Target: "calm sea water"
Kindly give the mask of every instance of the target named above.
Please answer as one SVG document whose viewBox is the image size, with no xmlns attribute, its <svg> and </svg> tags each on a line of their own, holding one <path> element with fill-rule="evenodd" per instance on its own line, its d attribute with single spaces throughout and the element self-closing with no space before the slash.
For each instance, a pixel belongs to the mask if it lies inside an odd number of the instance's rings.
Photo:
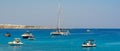
<svg viewBox="0 0 120 51">
<path fill-rule="evenodd" d="M 50 32 L 54 30 L 47 29 L 0 29 L 0 51 L 120 51 L 120 29 L 90 29 L 90 32 L 87 32 L 86 29 L 72 29 L 68 30 L 70 31 L 70 35 L 68 36 L 58 36 L 52 37 L 50 36 Z M 85 48 L 81 47 L 81 45 L 85 40 L 89 40 L 87 39 L 94 39 L 96 41 L 97 47 Z M 32 32 L 36 39 L 32 41 L 33 40 L 22 39 L 21 35 L 25 32 L 27 31 L 28 30 L 31 32 Z M 9 46 L 8 43 L 9 42 L 14 40 L 14 38 L 21 38 L 21 41 L 25 44 L 21 46 Z M 6 37 L 4 36 L 6 32 L 10 32 L 12 36 L 10 37 Z"/>
</svg>

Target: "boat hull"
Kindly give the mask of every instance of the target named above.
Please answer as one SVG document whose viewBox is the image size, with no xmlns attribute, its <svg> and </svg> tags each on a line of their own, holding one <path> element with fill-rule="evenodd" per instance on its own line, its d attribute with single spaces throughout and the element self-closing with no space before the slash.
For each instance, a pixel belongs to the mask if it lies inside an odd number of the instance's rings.
<svg viewBox="0 0 120 51">
<path fill-rule="evenodd" d="M 82 45 L 82 47 L 96 47 L 96 44 L 92 44 L 94 45 Z"/>
<path fill-rule="evenodd" d="M 52 32 L 49 34 L 54 35 L 68 35 L 68 33 L 66 32 Z"/>
<path fill-rule="evenodd" d="M 25 34 L 21 35 L 23 37 L 21 38 L 27 39 L 29 39 L 27 38 L 34 36 L 31 34 Z"/>
<path fill-rule="evenodd" d="M 22 36 L 22 38 L 26 39 L 30 37 L 28 36 Z"/>
<path fill-rule="evenodd" d="M 8 44 L 11 46 L 20 46 L 24 44 L 20 42 L 21 43 L 17 43 L 9 42 Z"/>
<path fill-rule="evenodd" d="M 8 44 L 11 46 L 22 46 L 24 44 Z"/>
<path fill-rule="evenodd" d="M 95 46 L 81 46 L 84 47 L 97 47 Z"/>
</svg>

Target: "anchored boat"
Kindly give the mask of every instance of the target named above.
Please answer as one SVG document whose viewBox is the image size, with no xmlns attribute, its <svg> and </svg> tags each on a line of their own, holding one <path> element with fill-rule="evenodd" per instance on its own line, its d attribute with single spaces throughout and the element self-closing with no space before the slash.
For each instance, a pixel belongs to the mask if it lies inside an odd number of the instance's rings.
<svg viewBox="0 0 120 51">
<path fill-rule="evenodd" d="M 26 32 L 25 33 L 21 35 L 24 39 L 28 39 L 29 37 L 33 36 L 32 33 L 31 33 L 28 31 Z"/>
<path fill-rule="evenodd" d="M 95 41 L 93 40 L 86 40 L 82 45 L 82 47 L 96 47 Z"/>
<path fill-rule="evenodd" d="M 58 22 L 56 31 L 50 33 L 50 35 L 68 35 L 69 33 L 68 29 L 67 31 L 63 31 L 60 24 L 61 24 L 61 19 L 60 21 L 61 15 L 61 6 L 59 2 L 58 7 Z M 60 3 L 60 0 L 59 1 Z"/>
<path fill-rule="evenodd" d="M 28 31 L 23 34 L 21 36 L 26 39 L 27 38 L 29 37 L 29 31 Z"/>
<path fill-rule="evenodd" d="M 15 38 L 15 40 L 11 42 L 8 42 L 8 44 L 12 46 L 16 46 L 23 45 L 23 44 L 20 39 L 21 38 Z"/>
</svg>

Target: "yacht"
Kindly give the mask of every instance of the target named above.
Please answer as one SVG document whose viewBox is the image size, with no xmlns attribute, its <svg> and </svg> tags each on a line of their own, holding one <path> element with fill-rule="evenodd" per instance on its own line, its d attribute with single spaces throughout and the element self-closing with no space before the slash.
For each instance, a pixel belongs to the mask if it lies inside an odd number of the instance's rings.
<svg viewBox="0 0 120 51">
<path fill-rule="evenodd" d="M 27 32 L 26 32 L 20 36 L 24 37 L 23 38 L 27 39 L 29 37 L 29 33 Z"/>
<path fill-rule="evenodd" d="M 32 33 L 31 33 L 28 31 L 26 32 L 25 33 L 21 35 L 24 39 L 28 39 L 29 37 L 33 36 Z"/>
</svg>

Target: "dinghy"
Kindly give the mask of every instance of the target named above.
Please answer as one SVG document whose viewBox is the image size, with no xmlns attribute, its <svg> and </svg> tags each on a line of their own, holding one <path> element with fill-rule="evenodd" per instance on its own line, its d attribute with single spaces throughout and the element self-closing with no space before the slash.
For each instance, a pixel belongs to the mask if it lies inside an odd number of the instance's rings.
<svg viewBox="0 0 120 51">
<path fill-rule="evenodd" d="M 8 42 L 9 45 L 12 46 L 19 46 L 24 44 L 20 41 L 20 38 L 14 38 L 16 39 L 12 42 Z"/>
<path fill-rule="evenodd" d="M 82 45 L 82 47 L 96 47 L 96 45 L 94 41 L 95 40 L 86 40 Z"/>
</svg>

